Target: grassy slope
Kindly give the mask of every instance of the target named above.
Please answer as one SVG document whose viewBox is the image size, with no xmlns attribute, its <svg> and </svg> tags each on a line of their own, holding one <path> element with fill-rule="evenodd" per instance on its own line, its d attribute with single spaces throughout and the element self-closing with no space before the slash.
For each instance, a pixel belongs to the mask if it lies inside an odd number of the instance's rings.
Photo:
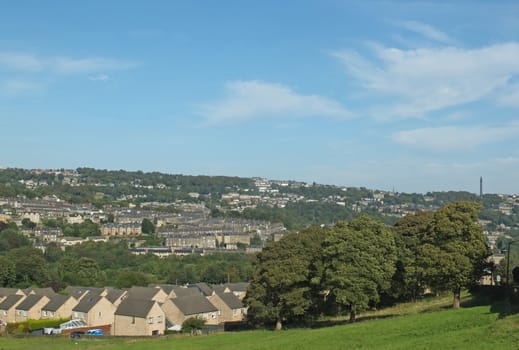
<svg viewBox="0 0 519 350">
<path fill-rule="evenodd" d="M 399 314 L 411 313 L 400 317 L 392 317 L 391 309 L 382 311 L 382 316 L 387 318 L 361 322 L 351 325 L 344 325 L 315 329 L 297 329 L 279 332 L 261 331 L 229 333 L 195 337 L 177 337 L 150 339 L 119 339 L 115 338 L 95 339 L 82 339 L 75 341 L 65 338 L 51 338 L 41 337 L 25 339 L 0 338 L 0 348 L 7 349 L 125 349 L 133 350 L 162 349 L 188 349 L 192 350 L 213 349 L 281 349 L 285 350 L 326 349 L 486 349 L 497 346 L 501 349 L 519 349 L 519 314 L 499 319 L 499 312 L 495 307 L 485 306 L 468 307 L 460 310 L 447 310 L 431 312 L 421 304 L 410 304 L 418 313 L 408 309 L 392 309 Z"/>
</svg>

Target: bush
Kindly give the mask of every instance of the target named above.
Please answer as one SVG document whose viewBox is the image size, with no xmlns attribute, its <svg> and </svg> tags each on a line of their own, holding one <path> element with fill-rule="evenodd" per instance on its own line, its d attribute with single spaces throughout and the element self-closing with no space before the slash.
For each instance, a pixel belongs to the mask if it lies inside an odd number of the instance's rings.
<svg viewBox="0 0 519 350">
<path fill-rule="evenodd" d="M 203 328 L 205 324 L 205 320 L 204 320 L 200 318 L 197 317 L 193 318 L 189 318 L 184 321 L 182 325 L 182 332 L 185 333 L 189 333 L 193 335 L 202 333 L 201 332 L 202 327 Z"/>
</svg>

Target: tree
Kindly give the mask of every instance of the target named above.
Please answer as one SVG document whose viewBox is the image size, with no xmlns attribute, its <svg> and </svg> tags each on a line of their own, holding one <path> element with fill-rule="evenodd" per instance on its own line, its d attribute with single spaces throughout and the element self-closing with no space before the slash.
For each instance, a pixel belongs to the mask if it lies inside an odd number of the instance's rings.
<svg viewBox="0 0 519 350">
<path fill-rule="evenodd" d="M 350 312 L 350 322 L 355 322 L 357 312 L 376 304 L 379 300 L 381 291 L 389 289 L 396 259 L 395 246 L 393 236 L 389 229 L 384 225 L 365 216 L 361 216 L 347 224 L 343 222 L 338 223 L 324 242 L 323 257 L 324 267 L 323 286 L 328 290 L 339 306 L 347 307 Z"/>
<path fill-rule="evenodd" d="M 182 332 L 185 333 L 189 333 L 192 335 L 199 334 L 205 324 L 205 320 L 201 318 L 195 317 L 190 317 L 192 318 L 187 318 L 182 324 Z"/>
<path fill-rule="evenodd" d="M 459 308 L 461 289 L 475 283 L 483 274 L 489 252 L 482 230 L 477 221 L 481 204 L 476 202 L 454 202 L 442 207 L 435 212 L 422 246 L 418 247 L 418 265 L 422 268 L 429 287 L 439 291 L 452 291 L 454 296 L 453 301 L 453 308 Z"/>
<path fill-rule="evenodd" d="M 23 247 L 19 248 L 13 249 L 8 252 L 7 257 L 15 266 L 16 277 L 15 280 L 15 284 L 20 287 L 28 287 L 32 285 L 43 286 L 48 279 L 47 269 L 47 265 L 42 252 L 38 249 L 30 247 Z"/>
<path fill-rule="evenodd" d="M 397 255 L 396 270 L 392 280 L 392 286 L 390 291 L 391 297 L 406 300 L 416 300 L 417 297 L 422 294 L 427 286 L 425 282 L 422 269 L 417 265 L 418 255 L 418 248 L 423 244 L 433 217 L 433 212 L 427 211 L 422 211 L 414 214 L 409 214 L 400 219 L 393 227 L 395 235 L 395 242 L 397 249 Z"/>
<path fill-rule="evenodd" d="M 141 227 L 143 235 L 144 234 L 154 234 L 155 232 L 155 225 L 149 219 L 145 218 L 142 221 Z"/>
<path fill-rule="evenodd" d="M 16 279 L 16 266 L 11 260 L 4 256 L 0 256 L 0 287 L 11 287 L 15 285 Z"/>
<path fill-rule="evenodd" d="M 301 232 L 289 234 L 278 242 L 270 242 L 258 256 L 252 280 L 249 287 L 245 301 L 249 307 L 248 312 L 248 320 L 254 324 L 268 324 L 275 323 L 277 331 L 282 328 L 283 322 L 301 320 L 311 316 L 311 310 L 317 294 L 311 282 L 315 261 L 320 258 L 321 250 L 321 245 L 328 230 L 316 227 L 312 227 Z"/>
<path fill-rule="evenodd" d="M 36 223 L 32 222 L 30 219 L 26 218 L 23 218 L 21 222 L 23 228 L 26 229 L 32 229 L 36 227 Z"/>
</svg>

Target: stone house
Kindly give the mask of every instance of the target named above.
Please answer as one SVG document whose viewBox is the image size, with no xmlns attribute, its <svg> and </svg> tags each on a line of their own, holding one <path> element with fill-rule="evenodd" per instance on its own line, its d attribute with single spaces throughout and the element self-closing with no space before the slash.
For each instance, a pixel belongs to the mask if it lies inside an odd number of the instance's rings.
<svg viewBox="0 0 519 350">
<path fill-rule="evenodd" d="M 113 323 L 114 314 L 116 307 L 107 299 L 103 296 L 90 292 L 84 296 L 72 310 L 72 317 L 75 319 L 80 319 L 87 323 L 89 327 L 93 327 L 111 324 Z"/>
<path fill-rule="evenodd" d="M 128 290 L 126 297 L 130 299 L 147 300 L 155 301 L 160 303 L 164 303 L 169 296 L 161 288 L 151 287 L 142 287 L 134 286 Z"/>
<path fill-rule="evenodd" d="M 50 319 L 71 318 L 72 314 L 72 309 L 78 304 L 78 300 L 71 296 L 57 294 L 51 297 L 48 303 L 42 307 L 41 314 L 41 319 Z"/>
<path fill-rule="evenodd" d="M 112 334 L 115 336 L 148 336 L 165 334 L 164 333 L 166 326 L 166 321 L 164 312 L 156 301 L 146 300 L 139 300 L 127 298 L 120 303 L 114 315 L 114 321 L 112 329 Z"/>
<path fill-rule="evenodd" d="M 236 295 L 231 292 L 225 293 L 219 293 L 217 292 L 207 298 L 212 304 L 218 308 L 218 314 L 220 318 L 220 323 L 229 322 L 233 322 L 242 321 L 246 314 L 246 309 L 242 302 Z"/>
<path fill-rule="evenodd" d="M 41 319 L 42 313 L 41 315 L 42 307 L 45 306 L 50 300 L 48 296 L 32 294 L 27 296 L 24 300 L 15 307 L 15 322 L 23 322 L 32 319 L 38 320 Z"/>
<path fill-rule="evenodd" d="M 15 314 L 15 310 L 18 305 L 26 298 L 24 295 L 13 294 L 6 297 L 0 304 L 0 321 L 5 324 L 6 323 L 11 323 L 16 321 Z"/>
<path fill-rule="evenodd" d="M 207 298 L 199 294 L 195 295 L 182 297 L 166 300 L 162 305 L 162 309 L 164 310 L 169 327 L 173 327 L 175 329 L 179 329 L 184 321 L 189 318 L 193 318 L 197 317 L 205 320 L 207 325 L 216 325 L 220 323 L 218 312 L 218 308 L 211 303 Z"/>
</svg>

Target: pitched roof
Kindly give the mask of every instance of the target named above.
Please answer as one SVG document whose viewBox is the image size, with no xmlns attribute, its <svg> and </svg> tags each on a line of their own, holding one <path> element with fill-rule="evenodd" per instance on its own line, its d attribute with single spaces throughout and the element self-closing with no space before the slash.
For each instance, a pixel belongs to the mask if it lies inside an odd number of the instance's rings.
<svg viewBox="0 0 519 350">
<path fill-rule="evenodd" d="M 43 295 L 37 295 L 33 294 L 28 296 L 19 304 L 16 307 L 17 310 L 29 310 L 37 304 L 41 299 L 47 297 Z"/>
<path fill-rule="evenodd" d="M 188 288 L 197 288 L 204 296 L 208 296 L 212 295 L 213 291 L 211 287 L 209 287 L 206 283 L 202 282 L 199 283 L 191 284 L 188 285 Z"/>
<path fill-rule="evenodd" d="M 104 290 L 104 288 L 83 287 L 80 286 L 69 286 L 65 288 L 65 291 L 69 293 L 69 294 L 77 299 L 79 299 L 84 295 L 89 292 L 90 292 L 94 293 L 98 295 L 102 293 Z"/>
<path fill-rule="evenodd" d="M 156 284 L 154 285 L 149 285 L 149 287 L 156 287 L 160 288 L 166 293 L 169 295 L 174 289 L 179 288 L 179 286 L 170 284 Z"/>
<path fill-rule="evenodd" d="M 140 287 L 134 286 L 128 290 L 127 298 L 136 299 L 147 300 L 151 300 L 160 290 L 159 288 L 151 287 Z"/>
<path fill-rule="evenodd" d="M 115 312 L 115 315 L 126 316 L 131 316 L 135 317 L 144 318 L 148 315 L 151 309 L 155 304 L 157 302 L 150 300 L 134 299 L 126 298 L 120 304 Z"/>
<path fill-rule="evenodd" d="M 174 289 L 174 292 L 177 298 L 180 297 L 182 297 L 194 295 L 200 295 L 200 293 L 198 289 L 196 288 L 190 288 L 178 287 Z"/>
<path fill-rule="evenodd" d="M 42 306 L 42 310 L 51 311 L 56 311 L 71 298 L 74 298 L 72 297 L 73 296 L 56 294 L 56 295 L 50 297 L 50 299 L 48 303 L 43 307 Z"/>
<path fill-rule="evenodd" d="M 99 295 L 93 294 L 92 295 L 89 293 L 83 298 L 81 300 L 73 309 L 73 311 L 80 312 L 88 313 L 103 297 Z"/>
<path fill-rule="evenodd" d="M 217 294 L 228 307 L 232 309 L 239 309 L 244 307 L 242 302 L 236 295 L 231 292 L 232 293 L 217 293 Z"/>
<path fill-rule="evenodd" d="M 17 304 L 20 300 L 20 299 L 25 298 L 27 298 L 21 295 L 10 295 L 6 297 L 6 299 L 2 302 L 0 304 L 0 310 L 8 310 L 10 309 Z"/>
<path fill-rule="evenodd" d="M 109 288 L 106 296 L 104 297 L 107 299 L 113 304 L 116 300 L 125 294 L 126 292 L 125 290 L 110 288 Z"/>
<path fill-rule="evenodd" d="M 248 288 L 249 284 L 248 282 L 239 282 L 235 283 L 226 283 L 224 286 L 228 287 L 231 291 L 236 292 L 246 292 Z"/>
<path fill-rule="evenodd" d="M 24 293 L 27 295 L 33 294 L 40 295 L 44 295 L 48 297 L 52 296 L 56 294 L 52 288 L 48 287 L 49 288 L 29 288 L 24 290 Z"/>
<path fill-rule="evenodd" d="M 7 296 L 16 294 L 20 291 L 24 292 L 23 291 L 17 288 L 0 288 L 0 296 Z"/>
<path fill-rule="evenodd" d="M 193 296 L 188 296 L 170 299 L 180 310 L 184 315 L 190 315 L 218 311 L 218 309 L 212 304 L 202 295 L 191 295 Z"/>
</svg>

